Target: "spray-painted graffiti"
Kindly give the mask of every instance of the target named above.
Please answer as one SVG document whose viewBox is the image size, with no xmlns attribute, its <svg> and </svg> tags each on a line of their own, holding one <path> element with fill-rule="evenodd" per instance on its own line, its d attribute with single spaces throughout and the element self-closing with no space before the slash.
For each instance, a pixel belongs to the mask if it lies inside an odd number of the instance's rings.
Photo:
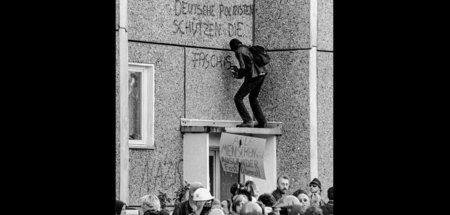
<svg viewBox="0 0 450 215">
<path fill-rule="evenodd" d="M 211 39 L 212 38 L 224 36 L 231 37 L 244 37 L 244 22 L 240 21 L 235 21 L 221 20 L 219 19 L 235 16 L 252 16 L 254 8 L 252 4 L 228 5 L 221 4 L 217 5 L 211 5 L 192 3 L 186 1 L 176 0 L 174 2 L 174 13 L 177 18 L 172 21 L 173 29 L 172 33 L 177 35 L 198 36 L 205 36 Z M 214 17 L 214 20 L 207 19 Z"/>
<path fill-rule="evenodd" d="M 148 177 L 146 177 L 148 181 L 144 181 L 144 184 L 148 184 L 147 189 L 147 194 L 151 190 L 157 191 L 157 190 L 165 192 L 169 194 L 171 199 L 175 197 L 171 195 L 178 187 L 183 185 L 183 181 L 182 177 L 183 173 L 183 159 L 177 160 L 166 160 L 157 162 L 153 162 L 148 168 L 149 172 L 147 171 Z"/>
<path fill-rule="evenodd" d="M 213 54 L 209 54 L 199 51 L 201 52 L 193 52 L 192 55 L 193 68 L 200 67 L 206 69 L 210 67 L 216 68 L 214 67 L 224 68 L 228 69 L 231 65 L 231 59 L 232 59 L 231 55 L 220 56 Z"/>
</svg>

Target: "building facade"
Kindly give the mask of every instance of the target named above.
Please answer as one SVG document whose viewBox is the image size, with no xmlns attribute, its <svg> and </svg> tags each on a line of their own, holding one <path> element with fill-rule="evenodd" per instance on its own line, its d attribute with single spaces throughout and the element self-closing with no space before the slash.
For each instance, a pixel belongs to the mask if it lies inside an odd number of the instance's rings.
<svg viewBox="0 0 450 215">
<path fill-rule="evenodd" d="M 223 130 L 212 130 L 208 126 L 220 124 L 226 127 L 241 120 L 234 105 L 233 97 L 243 80 L 234 79 L 227 70 L 230 66 L 238 64 L 228 44 L 231 39 L 236 38 L 249 45 L 261 45 L 267 48 L 272 59 L 266 79 L 259 96 L 260 103 L 268 121 L 281 128 L 281 134 L 259 133 L 248 135 L 267 139 L 266 152 L 272 160 L 265 170 L 266 174 L 273 175 L 288 174 L 291 178 L 290 193 L 299 188 L 306 189 L 314 176 L 320 179 L 324 192 L 333 185 L 333 0 L 116 0 L 116 169 L 116 197 L 130 205 L 138 204 L 138 199 L 150 192 L 163 193 L 172 198 L 191 172 L 200 171 L 207 178 L 205 182 L 216 197 L 228 196 L 227 178 L 233 178 L 222 171 L 218 159 L 218 144 Z M 181 123 L 198 124 L 203 130 L 190 130 Z M 273 179 L 267 180 L 263 191 L 276 188 Z"/>
</svg>

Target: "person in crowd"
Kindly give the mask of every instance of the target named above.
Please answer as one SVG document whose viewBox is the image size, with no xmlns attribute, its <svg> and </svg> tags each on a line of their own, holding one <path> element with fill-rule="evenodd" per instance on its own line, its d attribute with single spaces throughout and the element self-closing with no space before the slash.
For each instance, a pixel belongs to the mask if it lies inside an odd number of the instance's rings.
<svg viewBox="0 0 450 215">
<path fill-rule="evenodd" d="M 194 203 L 193 212 L 191 215 L 207 215 L 211 210 L 214 198 L 206 188 L 198 188 L 193 194 L 193 199 Z"/>
<path fill-rule="evenodd" d="M 298 212 L 299 214 L 301 204 L 300 203 L 298 199 L 295 196 L 291 195 L 287 195 L 283 197 L 280 200 L 275 203 L 274 207 L 276 208 L 280 208 L 280 212 L 279 210 L 280 215 L 290 215 L 292 214 L 297 215 Z"/>
<path fill-rule="evenodd" d="M 246 202 L 242 207 L 240 211 L 240 215 L 264 215 L 264 212 L 262 207 L 258 203 L 254 202 Z"/>
<path fill-rule="evenodd" d="M 147 215 L 169 215 L 169 212 L 161 209 L 161 204 L 159 198 L 154 194 L 152 193 L 141 197 L 140 202 L 141 200 L 141 210 L 140 214 Z"/>
<path fill-rule="evenodd" d="M 289 188 L 289 180 L 290 180 L 288 176 L 286 175 L 282 175 L 278 177 L 277 182 L 277 188 L 272 193 L 272 197 L 273 195 L 276 201 L 277 201 L 287 194 L 287 192 Z"/>
<path fill-rule="evenodd" d="M 317 206 L 311 205 L 313 206 L 311 206 L 306 210 L 305 215 L 323 215 L 323 212 L 321 208 Z"/>
<path fill-rule="evenodd" d="M 229 199 L 227 199 L 221 202 L 221 206 L 223 209 L 224 214 L 227 215 L 231 214 L 231 209 L 233 198 L 237 193 L 238 190 L 243 188 L 244 186 L 244 184 L 240 183 L 234 183 L 230 188 L 231 198 Z"/>
<path fill-rule="evenodd" d="M 250 180 L 248 180 L 245 184 L 245 186 L 247 190 L 250 194 L 251 196 L 251 200 L 252 202 L 256 202 L 258 198 L 259 194 L 259 192 L 256 186 L 255 182 L 254 182 Z"/>
<path fill-rule="evenodd" d="M 257 99 L 267 73 L 265 66 L 260 67 L 255 64 L 253 60 L 253 55 L 250 51 L 248 46 L 245 45 L 239 40 L 235 38 L 229 41 L 230 48 L 235 54 L 235 56 L 239 63 L 240 69 L 233 65 L 231 68 L 232 73 L 234 77 L 239 79 L 245 77 L 245 79 L 243 83 L 234 97 L 235 104 L 239 114 L 243 121 L 244 122 L 236 127 L 253 127 L 253 122 L 252 118 L 248 112 L 243 101 L 244 97 L 249 96 L 249 100 L 250 104 L 253 114 L 259 124 L 254 127 L 264 128 L 267 121 L 264 115 Z"/>
<path fill-rule="evenodd" d="M 240 195 L 245 195 L 249 201 L 253 201 L 253 198 L 249 191 L 247 190 L 245 186 L 241 189 L 238 189 L 237 194 Z"/>
<path fill-rule="evenodd" d="M 320 206 L 318 207 L 325 205 L 325 203 L 321 196 L 321 183 L 318 178 L 314 178 L 310 183 L 309 185 L 310 187 L 310 201 L 311 205 Z"/>
<path fill-rule="evenodd" d="M 306 207 L 306 208 L 310 206 L 310 200 L 307 194 L 307 192 L 301 189 L 296 190 L 293 194 L 296 198 L 297 197 L 300 202 L 301 205 L 305 205 Z"/>
<path fill-rule="evenodd" d="M 267 215 L 273 212 L 273 208 L 272 208 L 276 201 L 274 197 L 269 193 L 265 193 L 261 195 L 260 195 L 258 199 L 258 201 L 262 202 L 265 205 L 264 210 L 266 215 Z"/>
<path fill-rule="evenodd" d="M 175 205 L 172 215 L 188 215 L 193 213 L 194 211 L 195 203 L 193 199 L 193 195 L 196 190 L 200 188 L 203 188 L 203 185 L 199 182 L 194 182 L 189 185 L 189 199 Z"/>
<path fill-rule="evenodd" d="M 126 207 L 126 204 L 123 202 L 119 200 L 116 200 L 115 207 L 115 209 L 116 215 L 120 215 L 123 208 Z"/>
<path fill-rule="evenodd" d="M 242 207 L 245 203 L 249 202 L 249 200 L 247 196 L 242 194 L 237 194 L 237 195 L 233 197 L 233 201 L 231 210 L 231 214 L 234 215 L 239 215 Z"/>
<path fill-rule="evenodd" d="M 323 206 L 321 206 L 321 208 L 323 212 L 324 215 L 333 215 L 333 206 L 334 198 L 333 187 L 330 187 L 327 191 L 327 193 L 329 201 Z"/>
</svg>

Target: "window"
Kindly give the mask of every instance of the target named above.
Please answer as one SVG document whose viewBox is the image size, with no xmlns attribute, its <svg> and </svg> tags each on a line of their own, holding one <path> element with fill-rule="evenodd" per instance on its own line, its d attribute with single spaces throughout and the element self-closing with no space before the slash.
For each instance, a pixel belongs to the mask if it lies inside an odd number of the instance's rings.
<svg viewBox="0 0 450 215">
<path fill-rule="evenodd" d="M 128 94 L 129 112 L 129 147 L 134 148 L 154 148 L 154 75 L 154 65 L 150 64 L 145 64 L 129 63 L 128 67 L 129 75 L 129 90 Z"/>
</svg>

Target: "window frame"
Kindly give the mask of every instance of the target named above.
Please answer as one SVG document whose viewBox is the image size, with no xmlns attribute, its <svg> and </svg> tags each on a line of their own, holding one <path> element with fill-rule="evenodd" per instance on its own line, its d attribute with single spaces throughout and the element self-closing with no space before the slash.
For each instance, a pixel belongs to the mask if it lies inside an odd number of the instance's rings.
<svg viewBox="0 0 450 215">
<path fill-rule="evenodd" d="M 155 89 L 154 78 L 154 64 L 148 64 L 136 63 L 128 62 L 128 75 L 131 72 L 141 72 L 141 130 L 141 140 L 130 140 L 128 137 L 128 148 L 150 149 L 155 149 L 154 142 L 154 93 Z M 132 119 L 128 116 L 130 121 Z"/>
</svg>

